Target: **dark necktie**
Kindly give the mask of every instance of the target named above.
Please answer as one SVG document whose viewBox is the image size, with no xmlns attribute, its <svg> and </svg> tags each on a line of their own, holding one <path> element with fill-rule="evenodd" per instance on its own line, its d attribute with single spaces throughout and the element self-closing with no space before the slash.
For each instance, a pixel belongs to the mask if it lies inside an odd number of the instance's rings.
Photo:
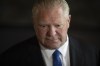
<svg viewBox="0 0 100 66">
<path fill-rule="evenodd" d="M 53 58 L 53 66 L 62 66 L 62 63 L 60 57 L 61 53 L 57 50 L 56 49 L 52 56 Z"/>
</svg>

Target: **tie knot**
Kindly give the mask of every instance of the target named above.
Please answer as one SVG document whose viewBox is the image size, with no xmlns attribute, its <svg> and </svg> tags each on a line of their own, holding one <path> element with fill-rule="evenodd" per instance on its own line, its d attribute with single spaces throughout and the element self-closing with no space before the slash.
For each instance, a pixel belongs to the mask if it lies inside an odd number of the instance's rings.
<svg viewBox="0 0 100 66">
<path fill-rule="evenodd" d="M 55 52 L 53 54 L 54 57 L 57 57 L 61 54 L 59 50 L 55 50 Z"/>
</svg>

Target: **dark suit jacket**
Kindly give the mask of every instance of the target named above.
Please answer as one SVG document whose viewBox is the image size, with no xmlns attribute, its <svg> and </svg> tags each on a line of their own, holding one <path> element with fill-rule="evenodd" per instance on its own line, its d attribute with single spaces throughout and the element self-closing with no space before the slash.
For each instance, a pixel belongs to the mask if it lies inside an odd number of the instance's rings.
<svg viewBox="0 0 100 66">
<path fill-rule="evenodd" d="M 40 47 L 36 38 L 37 37 L 32 38 L 34 37 L 31 38 L 20 43 L 15 46 L 14 46 L 11 48 L 10 48 L 0 56 L 0 66 L 21 66 L 19 65 L 24 66 L 46 66 L 41 53 L 40 48 Z M 80 43 L 73 39 L 69 37 L 69 44 L 70 50 L 69 48 L 70 52 L 70 62 L 71 66 L 100 66 L 98 65 L 99 61 L 99 55 L 98 50 L 97 50 L 93 47 Z"/>
</svg>

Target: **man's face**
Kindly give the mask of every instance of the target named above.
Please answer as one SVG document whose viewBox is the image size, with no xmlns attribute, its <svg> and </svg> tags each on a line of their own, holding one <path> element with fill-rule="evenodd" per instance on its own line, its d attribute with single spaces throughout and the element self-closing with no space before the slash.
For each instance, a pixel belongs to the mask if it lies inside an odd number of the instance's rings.
<svg viewBox="0 0 100 66">
<path fill-rule="evenodd" d="M 64 16 L 64 15 L 63 11 L 61 7 L 56 7 L 52 9 L 46 9 L 48 10 L 44 9 L 40 9 L 39 13 L 38 14 L 36 19 L 34 19 L 34 27 L 36 34 L 37 37 L 39 42 L 40 42 L 40 44 L 46 48 L 51 49 L 56 49 L 63 45 L 67 39 L 67 31 L 69 27 L 70 20 L 70 16 L 68 15 L 69 16 Z"/>
</svg>

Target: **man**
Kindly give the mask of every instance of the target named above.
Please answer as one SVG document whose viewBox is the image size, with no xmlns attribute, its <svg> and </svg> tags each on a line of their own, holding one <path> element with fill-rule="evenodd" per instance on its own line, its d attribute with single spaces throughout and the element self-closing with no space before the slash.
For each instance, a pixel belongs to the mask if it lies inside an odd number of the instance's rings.
<svg viewBox="0 0 100 66">
<path fill-rule="evenodd" d="M 99 61 L 99 56 L 98 49 L 97 51 L 94 47 L 86 45 L 72 38 L 68 34 L 68 29 L 70 25 L 71 14 L 70 16 L 69 13 L 69 7 L 66 1 L 64 0 L 38 0 L 34 2 L 32 11 L 33 15 L 32 17 L 33 19 L 33 24 L 36 35 L 36 37 L 33 37 L 29 39 L 22 42 L 16 46 L 13 47 L 5 52 L 1 55 L 0 61 L 3 66 L 7 65 L 10 66 L 16 66 L 20 65 L 25 66 L 100 66 L 98 65 Z M 56 58 L 57 55 L 57 60 Z"/>
</svg>

